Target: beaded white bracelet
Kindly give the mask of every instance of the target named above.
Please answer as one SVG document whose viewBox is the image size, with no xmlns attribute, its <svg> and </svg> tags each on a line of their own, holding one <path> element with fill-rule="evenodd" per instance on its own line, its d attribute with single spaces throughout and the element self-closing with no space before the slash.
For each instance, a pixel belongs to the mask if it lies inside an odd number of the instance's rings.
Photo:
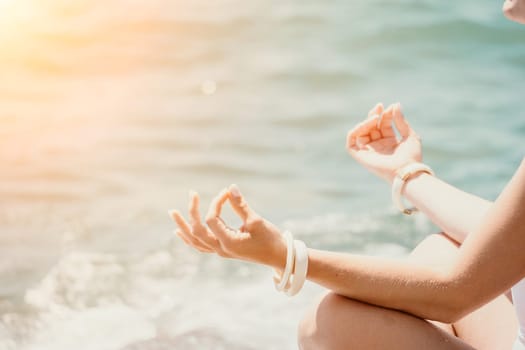
<svg viewBox="0 0 525 350">
<path fill-rule="evenodd" d="M 433 170 L 428 166 L 422 163 L 415 162 L 417 163 L 412 163 L 398 170 L 395 178 L 392 185 L 392 200 L 396 206 L 403 214 L 410 215 L 418 209 L 416 207 L 406 208 L 402 201 L 402 191 L 407 180 L 412 176 L 418 173 L 423 172 L 434 175 Z"/>
<path fill-rule="evenodd" d="M 285 268 L 283 274 L 280 278 L 277 274 L 274 277 L 274 281 L 275 287 L 277 291 L 284 291 L 288 284 L 290 277 L 292 274 L 294 265 L 295 255 L 294 241 L 291 232 L 287 231 L 284 234 L 287 245 L 287 252 L 286 263 Z"/>
<path fill-rule="evenodd" d="M 307 276 L 308 266 L 308 251 L 305 243 L 299 240 L 294 240 L 295 254 L 295 269 L 291 283 L 290 288 L 285 291 L 288 296 L 293 296 L 297 294 L 302 288 L 305 282 Z"/>
</svg>

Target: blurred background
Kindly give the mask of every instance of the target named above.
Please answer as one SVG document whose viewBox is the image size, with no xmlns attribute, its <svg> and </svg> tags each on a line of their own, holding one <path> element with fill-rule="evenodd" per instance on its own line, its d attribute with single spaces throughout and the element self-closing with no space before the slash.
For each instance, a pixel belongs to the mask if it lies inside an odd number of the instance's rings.
<svg viewBox="0 0 525 350">
<path fill-rule="evenodd" d="M 525 126 L 523 99 L 525 75 L 525 28 L 504 19 L 498 2 L 473 0 L 451 2 L 436 0 L 271 1 L 93 0 L 0 0 L 0 350 L 93 349 L 295 349 L 296 324 L 307 308 L 323 290 L 311 283 L 293 300 L 274 291 L 270 269 L 197 253 L 173 238 L 174 227 L 167 213 L 170 208 L 186 209 L 189 188 L 201 192 L 203 207 L 224 187 L 237 182 L 255 209 L 281 227 L 290 229 L 311 247 L 401 258 L 426 235 L 438 230 L 422 216 L 403 218 L 391 205 L 388 187 L 352 161 L 344 149 L 346 132 L 377 102 L 402 102 L 408 120 L 423 138 L 425 161 L 447 182 L 494 200 L 523 157 Z M 225 215 L 235 222 L 230 210 Z"/>
</svg>

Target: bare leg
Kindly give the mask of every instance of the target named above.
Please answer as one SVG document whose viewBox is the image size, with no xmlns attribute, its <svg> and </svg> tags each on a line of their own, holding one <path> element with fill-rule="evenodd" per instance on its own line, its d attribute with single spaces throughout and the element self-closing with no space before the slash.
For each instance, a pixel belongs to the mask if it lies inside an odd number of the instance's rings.
<svg viewBox="0 0 525 350">
<path fill-rule="evenodd" d="M 511 349 L 514 341 L 517 335 L 518 326 L 517 321 L 512 303 L 505 295 L 502 295 L 478 309 L 452 325 L 447 325 L 437 322 L 432 322 L 442 328 L 454 331 L 457 336 L 479 350 L 504 349 Z M 447 236 L 443 234 L 435 234 L 428 237 L 414 249 L 409 258 L 416 263 L 424 264 L 434 266 L 444 266 L 451 263 L 457 254 L 458 244 Z"/>
<path fill-rule="evenodd" d="M 437 322 L 431 322 L 403 313 L 366 304 L 330 293 L 321 299 L 320 303 L 303 319 L 299 326 L 299 344 L 301 349 L 331 350 L 346 349 L 403 349 L 407 350 L 434 349 L 510 349 L 516 335 L 517 325 L 512 306 L 508 300 L 502 296 L 464 318 L 454 325 L 448 325 Z M 431 235 L 414 250 L 409 259 L 417 263 L 441 266 L 451 262 L 457 252 L 457 245 L 443 235 Z"/>
<path fill-rule="evenodd" d="M 299 327 L 299 345 L 301 350 L 348 350 L 352 349 L 367 350 L 378 349 L 401 350 L 456 350 L 470 350 L 474 349 L 453 335 L 438 327 L 426 321 L 410 315 L 396 311 L 369 305 L 331 293 L 328 293 L 301 323 Z"/>
</svg>

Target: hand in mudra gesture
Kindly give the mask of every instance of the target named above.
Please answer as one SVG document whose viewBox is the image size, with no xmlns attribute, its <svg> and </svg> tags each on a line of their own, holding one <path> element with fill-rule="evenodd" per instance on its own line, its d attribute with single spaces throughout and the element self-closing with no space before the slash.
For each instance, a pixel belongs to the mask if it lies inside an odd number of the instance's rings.
<svg viewBox="0 0 525 350">
<path fill-rule="evenodd" d="M 390 105 L 385 111 L 382 104 L 378 104 L 370 111 L 367 119 L 357 125 L 348 133 L 347 140 L 347 148 L 350 154 L 361 164 L 373 173 L 389 182 L 391 182 L 395 176 L 397 170 L 410 163 L 422 161 L 421 140 L 405 119 L 402 112 L 400 104 Z M 391 123 L 393 122 L 400 136 L 398 139 Z"/>
<path fill-rule="evenodd" d="M 179 211 L 172 211 L 172 217 L 179 227 L 176 233 L 185 243 L 202 252 L 215 253 L 223 257 L 232 258 L 264 264 L 281 270 L 285 264 L 286 254 L 286 242 L 277 227 L 257 214 L 248 204 L 236 185 L 233 185 L 219 193 L 212 201 L 205 219 L 205 225 L 202 221 L 199 209 L 199 196 L 194 192 L 190 194 L 189 217 L 189 223 Z M 227 225 L 220 216 L 222 207 L 228 200 L 234 211 L 241 219 L 243 223 L 239 229 L 235 229 Z"/>
</svg>

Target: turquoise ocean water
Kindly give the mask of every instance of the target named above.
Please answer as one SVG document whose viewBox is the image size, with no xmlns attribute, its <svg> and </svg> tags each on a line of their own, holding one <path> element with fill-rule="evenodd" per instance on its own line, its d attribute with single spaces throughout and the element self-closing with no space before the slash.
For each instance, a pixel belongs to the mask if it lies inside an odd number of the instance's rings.
<svg viewBox="0 0 525 350">
<path fill-rule="evenodd" d="M 346 132 L 377 102 L 402 102 L 407 118 L 423 139 L 425 160 L 443 180 L 493 200 L 520 163 L 525 145 L 525 28 L 504 19 L 498 2 L 471 0 L 452 2 L 433 0 L 380 0 L 276 2 L 227 0 L 205 1 L 118 1 L 0 1 L 0 350 L 125 349 L 295 349 L 296 322 L 323 289 L 310 284 L 293 300 L 274 292 L 269 269 L 198 254 L 172 238 L 173 226 L 166 210 L 186 207 L 189 188 L 201 192 L 203 206 L 224 187 L 236 182 L 252 204 L 264 216 L 303 239 L 311 247 L 400 258 L 428 233 L 438 230 L 423 217 L 403 218 L 391 206 L 388 187 L 351 160 L 344 148 Z"/>
</svg>

